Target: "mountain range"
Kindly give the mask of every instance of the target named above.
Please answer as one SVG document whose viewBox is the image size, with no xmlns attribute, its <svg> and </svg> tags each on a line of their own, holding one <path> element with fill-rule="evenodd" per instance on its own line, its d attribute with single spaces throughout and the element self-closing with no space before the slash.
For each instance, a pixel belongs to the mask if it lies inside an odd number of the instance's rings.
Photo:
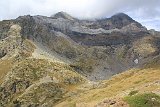
<svg viewBox="0 0 160 107">
<path fill-rule="evenodd" d="M 147 28 L 127 15 L 128 14 L 120 13 L 116 14 L 108 18 L 93 20 L 82 20 L 75 18 L 64 12 L 60 12 L 49 17 L 40 15 L 34 16 L 27 15 L 18 17 L 16 19 L 0 21 L 0 99 L 0 107 L 160 107 L 160 60 L 160 32 L 153 30 L 147 30 Z"/>
</svg>

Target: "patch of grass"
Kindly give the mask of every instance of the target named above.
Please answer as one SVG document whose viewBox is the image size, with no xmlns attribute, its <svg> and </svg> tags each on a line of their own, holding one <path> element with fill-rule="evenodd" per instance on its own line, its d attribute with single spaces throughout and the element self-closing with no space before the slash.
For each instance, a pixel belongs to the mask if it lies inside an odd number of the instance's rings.
<svg viewBox="0 0 160 107">
<path fill-rule="evenodd" d="M 132 96 L 138 93 L 138 90 L 133 90 L 135 91 L 131 91 L 129 94 L 129 96 Z"/>
<path fill-rule="evenodd" d="M 128 47 L 124 46 L 117 52 L 117 55 L 118 59 L 122 59 L 125 58 L 128 50 Z"/>
<path fill-rule="evenodd" d="M 143 81 L 142 80 L 136 81 L 134 82 L 134 84 L 138 84 Z M 144 81 L 144 80 L 143 80 Z"/>
<path fill-rule="evenodd" d="M 4 78 L 11 69 L 12 65 L 12 59 L 8 60 L 1 60 L 0 63 L 0 84 L 3 82 Z"/>
<path fill-rule="evenodd" d="M 34 42 L 33 44 L 30 40 L 26 39 L 27 40 L 24 40 L 23 44 L 24 42 L 24 46 L 25 44 L 28 48 L 28 51 L 34 52 L 34 49 L 36 49 L 36 45 L 35 47 Z"/>
<path fill-rule="evenodd" d="M 146 68 L 159 69 L 160 68 L 159 63 L 160 65 L 160 56 L 159 55 L 154 58 L 149 60 L 148 63 L 147 62 L 144 66 L 144 68 Z"/>
<path fill-rule="evenodd" d="M 90 72 L 92 72 L 94 67 L 96 64 L 96 60 L 91 58 L 80 58 L 79 61 L 78 61 L 74 64 L 71 66 L 75 68 L 75 70 L 79 70 L 83 71 L 87 72 L 85 71 Z"/>
<path fill-rule="evenodd" d="M 76 103 L 72 102 L 74 103 L 69 103 L 68 107 L 76 107 Z"/>
<path fill-rule="evenodd" d="M 160 96 L 157 95 L 153 93 L 143 93 L 145 94 L 140 94 L 132 96 L 125 97 L 124 99 L 130 106 L 131 107 L 160 107 Z"/>
</svg>

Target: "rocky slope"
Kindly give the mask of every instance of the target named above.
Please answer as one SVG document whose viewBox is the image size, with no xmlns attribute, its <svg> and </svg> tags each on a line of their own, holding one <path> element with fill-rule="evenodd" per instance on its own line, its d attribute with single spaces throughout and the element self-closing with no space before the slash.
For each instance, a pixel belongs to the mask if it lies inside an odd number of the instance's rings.
<svg viewBox="0 0 160 107">
<path fill-rule="evenodd" d="M 140 94 L 152 92 L 152 93 L 159 94 L 159 61 L 160 39 L 160 33 L 153 30 L 148 30 L 143 26 L 124 13 L 120 13 L 108 18 L 96 20 L 97 21 L 80 20 L 71 16 L 64 12 L 60 12 L 50 17 L 42 16 L 21 16 L 13 20 L 0 21 L 0 99 L 0 106 L 5 107 L 51 107 L 55 106 L 60 107 L 70 107 L 74 106 L 81 107 L 95 107 L 107 107 L 112 105 L 114 107 L 126 107 L 130 106 L 129 100 L 128 96 L 132 93 Z"/>
</svg>

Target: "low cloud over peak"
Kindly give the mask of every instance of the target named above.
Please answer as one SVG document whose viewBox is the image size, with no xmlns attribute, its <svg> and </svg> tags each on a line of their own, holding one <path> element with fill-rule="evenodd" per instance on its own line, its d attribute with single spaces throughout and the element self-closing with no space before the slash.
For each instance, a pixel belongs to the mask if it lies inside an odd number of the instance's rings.
<svg viewBox="0 0 160 107">
<path fill-rule="evenodd" d="M 1 0 L 0 3 L 0 14 L 1 12 L 0 18 L 1 20 L 15 18 L 21 15 L 31 14 L 32 15 L 44 15 L 49 16 L 54 14 L 60 11 L 64 11 L 75 17 L 82 19 L 91 19 L 109 17 L 114 14 L 117 13 L 122 12 L 126 13 L 133 18 L 138 21 L 143 22 L 143 24 L 149 28 L 154 28 L 158 30 L 160 30 L 156 25 L 160 26 L 160 9 L 159 4 L 160 6 L 160 0 L 111 0 L 62 0 Z M 156 22 L 154 22 L 155 24 L 148 22 L 146 21 L 148 20 L 153 20 L 153 22 L 156 18 Z M 143 21 L 144 20 L 147 20 L 145 21 L 147 22 Z"/>
</svg>

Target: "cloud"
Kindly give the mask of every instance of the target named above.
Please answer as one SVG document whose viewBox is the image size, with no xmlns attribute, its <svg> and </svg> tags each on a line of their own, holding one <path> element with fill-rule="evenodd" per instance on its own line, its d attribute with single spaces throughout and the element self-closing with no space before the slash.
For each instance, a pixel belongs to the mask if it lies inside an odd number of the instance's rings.
<svg viewBox="0 0 160 107">
<path fill-rule="evenodd" d="M 145 20 L 159 18 L 160 16 L 160 9 L 159 4 L 160 6 L 160 0 L 0 0 L 0 11 L 1 15 L 0 16 L 0 20 L 7 19 L 15 18 L 21 15 L 31 14 L 32 15 L 42 15 L 49 16 L 56 13 L 60 11 L 64 11 L 70 14 L 75 17 L 83 19 L 89 19 L 109 17 L 114 14 L 120 12 L 124 12 L 126 13 L 138 21 L 140 21 L 143 19 Z M 158 24 L 160 25 L 159 21 Z"/>
<path fill-rule="evenodd" d="M 155 29 L 159 31 L 160 31 L 160 19 L 159 21 L 160 18 L 156 19 L 154 19 L 144 20 L 140 22 L 145 26 L 147 26 L 148 29 Z"/>
</svg>

